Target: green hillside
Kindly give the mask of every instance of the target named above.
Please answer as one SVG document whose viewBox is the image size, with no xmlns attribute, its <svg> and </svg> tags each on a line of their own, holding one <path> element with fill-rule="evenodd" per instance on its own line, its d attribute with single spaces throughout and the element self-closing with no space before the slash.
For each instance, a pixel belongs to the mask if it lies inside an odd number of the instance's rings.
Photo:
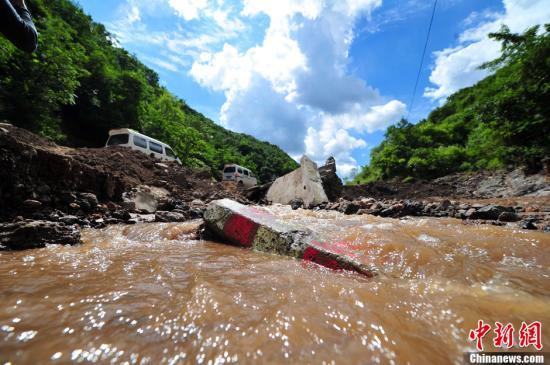
<svg viewBox="0 0 550 365">
<path fill-rule="evenodd" d="M 502 42 L 502 57 L 483 66 L 495 72 L 473 86 L 463 89 L 448 98 L 445 104 L 435 110 L 424 120 L 415 125 L 403 120 L 388 129 L 384 141 L 372 151 L 370 164 L 364 167 L 353 183 L 359 183 L 392 178 L 433 178 L 455 172 L 498 169 L 523 165 L 535 170 L 540 169 L 542 160 L 550 155 L 550 23 L 542 30 L 538 27 L 531 28 L 523 34 L 513 34 L 505 27 L 498 33 L 491 34 L 490 37 Z"/>
<path fill-rule="evenodd" d="M 30 5 L 39 33 L 39 51 L 32 55 L 24 54 L 0 36 L 0 120 L 4 119 L 54 140 L 59 143 L 75 146 L 103 146 L 109 129 L 123 127 L 133 128 L 172 145 L 186 166 L 208 167 L 215 173 L 226 163 L 237 163 L 253 169 L 263 183 L 297 168 L 297 163 L 278 147 L 244 134 L 235 133 L 224 129 L 190 107 L 159 84 L 158 75 L 125 50 L 114 46 L 112 38 L 103 25 L 96 23 L 70 0 L 33 0 Z"/>
</svg>

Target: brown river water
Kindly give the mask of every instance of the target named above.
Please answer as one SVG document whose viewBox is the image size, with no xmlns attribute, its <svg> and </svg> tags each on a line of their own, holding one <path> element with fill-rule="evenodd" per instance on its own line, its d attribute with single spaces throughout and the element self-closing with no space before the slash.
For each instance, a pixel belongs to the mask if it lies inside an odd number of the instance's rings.
<svg viewBox="0 0 550 365">
<path fill-rule="evenodd" d="M 379 275 L 369 278 L 353 273 L 333 271 L 290 258 L 256 252 L 212 242 L 192 240 L 197 223 L 113 226 L 103 230 L 84 230 L 82 245 L 73 247 L 51 246 L 43 249 L 20 252 L 0 252 L 0 364 L 85 363 L 171 364 L 282 363 L 307 364 L 462 364 L 462 352 L 475 350 L 475 343 L 468 340 L 468 334 L 480 319 L 494 326 L 495 321 L 514 324 L 517 334 L 522 322 L 542 322 L 542 343 L 546 352 L 550 347 L 550 235 L 487 225 L 470 226 L 453 219 L 414 219 L 398 220 L 367 216 L 344 216 L 334 212 L 292 211 L 288 208 L 271 207 L 276 215 L 335 239 L 341 238 L 352 243 L 355 252 L 378 269 Z M 483 339 L 486 351 L 497 351 L 492 345 L 493 333 Z"/>
</svg>

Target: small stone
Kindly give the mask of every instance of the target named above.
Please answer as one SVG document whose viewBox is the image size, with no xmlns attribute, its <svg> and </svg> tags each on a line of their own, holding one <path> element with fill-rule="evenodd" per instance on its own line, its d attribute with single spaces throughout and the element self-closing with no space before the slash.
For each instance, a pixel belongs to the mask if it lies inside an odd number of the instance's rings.
<svg viewBox="0 0 550 365">
<path fill-rule="evenodd" d="M 114 203 L 110 201 L 106 204 L 108 210 L 114 212 L 112 211 L 116 211 L 118 208 L 118 206 Z"/>
<path fill-rule="evenodd" d="M 126 210 L 122 210 L 117 210 L 111 213 L 113 217 L 119 219 L 127 221 L 127 220 L 131 219 L 131 217 L 130 213 Z"/>
<path fill-rule="evenodd" d="M 44 204 L 48 204 L 51 203 L 52 199 L 51 196 L 47 195 L 43 195 L 41 196 L 40 196 L 38 200 Z"/>
<path fill-rule="evenodd" d="M 91 193 L 80 193 L 80 198 L 88 203 L 92 209 L 95 209 L 98 205 L 99 204 L 98 199 L 96 195 Z"/>
<path fill-rule="evenodd" d="M 79 223 L 79 219 L 77 216 L 71 215 L 66 215 L 58 218 L 58 220 L 62 223 L 66 224 L 67 225 L 71 225 Z"/>
<path fill-rule="evenodd" d="M 35 211 L 42 207 L 42 203 L 40 201 L 29 199 L 28 199 L 23 202 L 23 208 L 29 211 Z"/>
<path fill-rule="evenodd" d="M 40 185 L 36 190 L 38 193 L 44 195 L 50 193 L 51 189 L 48 185 L 44 184 L 42 185 Z"/>
<path fill-rule="evenodd" d="M 155 166 L 161 169 L 168 169 L 169 167 L 169 166 L 163 163 L 155 163 Z"/>
<path fill-rule="evenodd" d="M 158 211 L 155 214 L 155 221 L 158 222 L 182 222 L 186 220 L 186 219 L 185 215 L 176 212 Z"/>
<path fill-rule="evenodd" d="M 349 215 L 356 214 L 360 207 L 357 203 L 353 202 L 346 201 L 346 202 L 340 204 L 339 211 L 347 215 Z"/>
<path fill-rule="evenodd" d="M 300 208 L 303 208 L 304 204 L 303 200 L 301 199 L 293 199 L 290 203 L 291 208 L 294 210 L 296 210 Z"/>
<path fill-rule="evenodd" d="M 464 217 L 466 218 L 470 218 L 476 213 L 476 209 L 475 208 L 471 208 L 469 209 L 464 213 Z"/>
<path fill-rule="evenodd" d="M 520 219 L 516 213 L 510 212 L 504 212 L 500 214 L 498 218 L 498 221 L 503 222 L 515 222 L 519 220 Z"/>
<path fill-rule="evenodd" d="M 527 219 L 519 223 L 519 225 L 522 229 L 531 230 L 536 230 L 537 228 L 537 227 L 531 219 Z"/>
<path fill-rule="evenodd" d="M 189 210 L 189 217 L 192 219 L 196 219 L 203 218 L 204 212 L 206 208 L 193 208 Z"/>
<path fill-rule="evenodd" d="M 77 210 L 81 209 L 80 205 L 76 203 L 70 203 L 69 206 L 70 209 L 74 211 L 78 211 Z"/>
<path fill-rule="evenodd" d="M 203 201 L 199 199 L 194 199 L 190 204 L 190 206 L 193 208 L 195 208 L 200 207 L 198 208 L 206 207 L 206 205 Z"/>
<path fill-rule="evenodd" d="M 440 204 L 439 206 L 441 210 L 446 210 L 451 206 L 451 202 L 448 200 L 443 200 Z"/>
</svg>

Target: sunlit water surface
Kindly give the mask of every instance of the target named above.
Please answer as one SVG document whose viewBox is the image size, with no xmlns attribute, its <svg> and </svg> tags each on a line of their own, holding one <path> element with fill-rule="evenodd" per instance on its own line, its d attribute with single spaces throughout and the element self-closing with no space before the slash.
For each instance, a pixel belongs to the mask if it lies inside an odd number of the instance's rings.
<svg viewBox="0 0 550 365">
<path fill-rule="evenodd" d="M 374 278 L 332 271 L 289 258 L 255 252 L 211 242 L 192 240 L 197 223 L 113 226 L 103 230 L 83 231 L 83 245 L 73 247 L 51 246 L 44 249 L 20 252 L 0 252 L 0 363 L 26 364 L 79 362 L 92 363 L 133 363 L 137 364 L 178 363 L 216 364 L 233 363 L 306 363 L 461 364 L 463 352 L 473 350 L 474 344 L 467 339 L 469 330 L 475 327 L 477 321 L 513 323 L 518 331 L 521 322 L 542 321 L 544 347 L 550 349 L 550 234 L 490 226 L 467 226 L 453 219 L 421 219 L 397 220 L 366 216 L 345 216 L 332 212 L 293 211 L 282 207 L 271 207 L 271 211 L 328 239 L 346 241 L 362 260 L 377 267 L 380 274 Z M 492 336 L 487 336 L 483 344 L 491 351 Z"/>
</svg>

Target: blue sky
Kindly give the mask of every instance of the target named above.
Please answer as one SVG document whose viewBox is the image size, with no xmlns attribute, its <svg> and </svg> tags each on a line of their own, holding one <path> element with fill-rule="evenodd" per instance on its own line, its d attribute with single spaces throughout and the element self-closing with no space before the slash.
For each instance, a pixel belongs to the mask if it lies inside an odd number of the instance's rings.
<svg viewBox="0 0 550 365">
<path fill-rule="evenodd" d="M 336 156 L 340 176 L 350 176 L 369 160 L 370 149 L 379 144 L 387 127 L 407 115 L 433 4 L 427 0 L 115 0 L 108 1 L 78 0 L 84 11 L 106 26 L 122 46 L 159 73 L 162 84 L 194 108 L 229 129 L 250 134 L 279 145 L 296 159 L 304 153 L 321 163 L 329 156 Z M 487 75 L 476 67 L 498 56 L 500 47 L 485 36 L 505 23 L 514 31 L 520 32 L 532 25 L 550 21 L 550 9 L 544 0 L 439 0 L 424 64 L 410 120 L 415 122 L 423 118 L 456 90 L 471 85 Z"/>
</svg>

